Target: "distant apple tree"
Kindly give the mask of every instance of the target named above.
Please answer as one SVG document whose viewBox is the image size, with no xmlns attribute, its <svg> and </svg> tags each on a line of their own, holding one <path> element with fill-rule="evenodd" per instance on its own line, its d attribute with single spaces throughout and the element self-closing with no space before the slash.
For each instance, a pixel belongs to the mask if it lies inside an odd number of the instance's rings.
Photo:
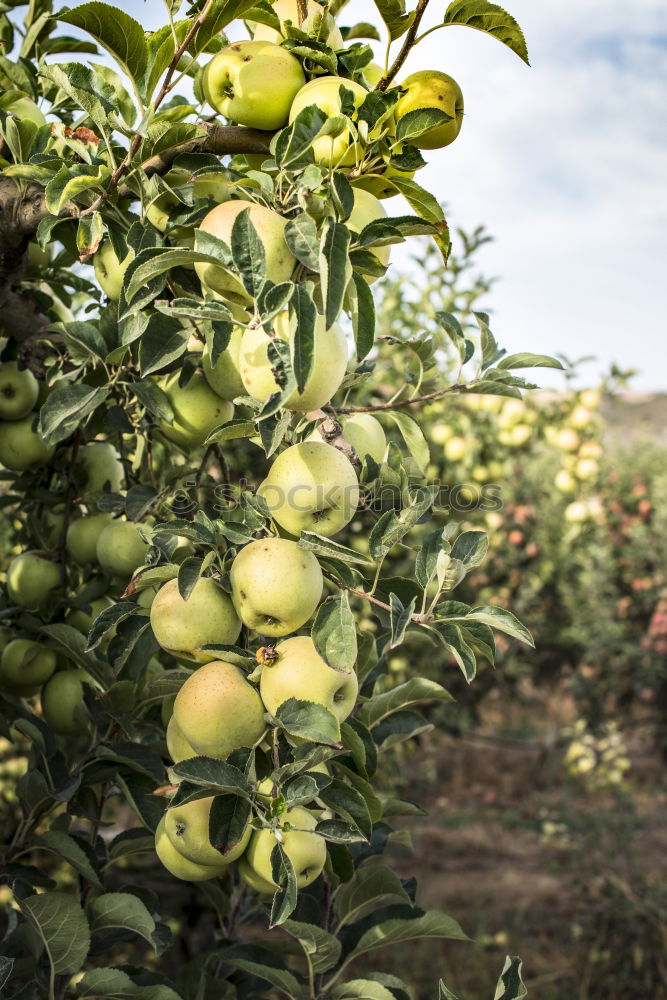
<svg viewBox="0 0 667 1000">
<path fill-rule="evenodd" d="M 410 987 L 384 971 L 369 971 L 369 952 L 419 938 L 466 938 L 455 918 L 419 907 L 415 879 L 399 879 L 382 856 L 405 837 L 394 821 L 422 810 L 381 790 L 384 753 L 428 728 L 418 706 L 453 700 L 443 684 L 415 676 L 392 687 L 387 662 L 410 633 L 426 636 L 443 680 L 454 670 L 473 682 L 478 660 L 494 661 L 494 630 L 530 645 L 530 633 L 508 610 L 457 602 L 453 589 L 485 557 L 487 538 L 445 514 L 436 484 L 428 483 L 429 445 L 419 425 L 420 404 L 457 392 L 521 396 L 520 369 L 559 363 L 545 357 L 501 351 L 480 312 L 476 338 L 453 312 L 436 310 L 437 336 L 425 332 L 400 345 L 412 358 L 405 380 L 386 392 L 371 285 L 389 268 L 391 248 L 417 234 L 430 237 L 445 270 L 451 238 L 439 200 L 414 179 L 429 153 L 456 140 L 463 120 L 463 93 L 450 75 L 427 69 L 398 80 L 408 52 L 436 27 L 467 26 L 489 33 L 527 62 L 524 38 L 512 16 L 487 0 L 456 0 L 426 28 L 428 1 L 376 0 L 378 26 L 344 21 L 345 0 L 197 0 L 180 16 L 181 0 L 166 0 L 165 26 L 151 33 L 123 11 L 97 1 L 54 11 L 50 0 L 7 1 L 0 6 L 0 499 L 9 530 L 0 605 L 0 731 L 6 757 L 28 765 L 2 803 L 1 873 L 5 924 L 0 956 L 0 991 L 7 998 L 106 998 L 152 1000 L 265 997 L 406 1000 Z M 524 997 L 518 959 L 508 957 L 495 998 Z M 393 579 L 383 564 L 398 551 L 407 575 Z M 443 349 L 446 340 L 457 361 L 454 380 Z"/>
</svg>

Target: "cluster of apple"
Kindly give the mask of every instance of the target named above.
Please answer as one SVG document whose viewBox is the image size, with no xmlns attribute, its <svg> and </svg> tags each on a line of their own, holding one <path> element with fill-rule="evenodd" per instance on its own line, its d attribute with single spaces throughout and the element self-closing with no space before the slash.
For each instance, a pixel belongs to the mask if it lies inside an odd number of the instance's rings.
<svg viewBox="0 0 667 1000">
<path fill-rule="evenodd" d="M 262 744 L 267 730 L 266 711 L 274 717 L 284 703 L 293 698 L 324 706 L 342 723 L 354 707 L 358 688 L 357 673 L 336 671 L 321 658 L 310 635 L 292 635 L 313 616 L 323 592 L 323 574 L 316 556 L 288 538 L 267 537 L 250 542 L 237 553 L 230 568 L 231 596 L 211 578 L 200 578 L 186 602 L 180 595 L 176 579 L 163 585 L 152 602 L 150 615 L 154 635 L 165 653 L 197 667 L 173 698 L 163 704 L 167 748 L 174 763 L 200 755 L 225 760 L 235 749 Z M 271 872 L 271 852 L 276 840 L 270 829 L 247 825 L 237 844 L 224 857 L 209 841 L 209 816 L 213 798 L 203 798 L 169 808 L 156 831 L 156 850 L 163 863 L 175 876 L 196 882 L 217 876 L 231 861 L 238 860 L 241 874 L 250 885 L 262 892 L 276 891 Z M 326 858 L 325 840 L 314 831 L 317 815 L 303 807 L 295 807 L 282 815 L 283 847 L 294 866 L 300 888 L 318 877 Z M 235 643 L 242 625 L 270 639 L 290 636 L 264 652 L 258 690 L 239 667 L 206 650 L 207 645 Z M 255 806 L 262 815 L 280 790 L 267 778 L 257 784 Z M 308 448 L 326 449 L 330 446 L 315 443 Z"/>
</svg>

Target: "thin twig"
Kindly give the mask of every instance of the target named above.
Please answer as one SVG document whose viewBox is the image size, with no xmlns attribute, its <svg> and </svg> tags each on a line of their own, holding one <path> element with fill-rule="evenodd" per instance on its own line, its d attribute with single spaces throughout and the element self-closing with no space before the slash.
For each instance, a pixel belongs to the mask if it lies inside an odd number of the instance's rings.
<svg viewBox="0 0 667 1000">
<path fill-rule="evenodd" d="M 398 401 L 364 406 L 338 408 L 330 406 L 325 406 L 324 409 L 329 412 L 336 414 L 349 414 L 365 412 L 385 411 L 401 408 L 420 403 L 431 401 L 447 394 L 459 392 L 470 389 L 475 383 L 457 383 L 446 388 L 424 395 Z"/>
<path fill-rule="evenodd" d="M 391 82 L 396 76 L 402 67 L 410 51 L 414 44 L 418 29 L 429 2 L 429 0 L 419 0 L 415 13 L 413 22 L 407 32 L 402 46 L 394 62 L 382 78 L 377 85 L 376 89 L 380 91 L 385 91 Z"/>
<path fill-rule="evenodd" d="M 386 611 L 391 612 L 391 606 L 368 593 L 345 584 L 328 572 L 323 570 L 323 576 L 332 582 L 339 588 L 368 601 Z M 412 614 L 411 620 L 420 625 L 425 625 L 428 620 L 427 616 L 416 614 Z"/>
</svg>

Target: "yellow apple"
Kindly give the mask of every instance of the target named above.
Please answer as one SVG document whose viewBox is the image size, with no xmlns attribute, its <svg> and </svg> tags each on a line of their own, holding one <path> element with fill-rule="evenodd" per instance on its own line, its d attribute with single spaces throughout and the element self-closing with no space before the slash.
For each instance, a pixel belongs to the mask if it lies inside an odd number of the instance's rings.
<svg viewBox="0 0 667 1000">
<path fill-rule="evenodd" d="M 200 647 L 210 644 L 234 644 L 239 636 L 241 625 L 229 595 L 210 578 L 200 577 L 188 599 L 184 601 L 179 592 L 177 580 L 171 580 L 162 586 L 151 605 L 150 620 L 157 643 L 166 651 L 177 658 L 205 664 L 218 658 L 216 653 L 202 651 Z"/>
<path fill-rule="evenodd" d="M 215 866 L 221 863 L 228 864 L 235 860 L 245 851 L 252 832 L 250 825 L 247 826 L 240 840 L 224 855 L 211 844 L 209 833 L 209 819 L 214 797 L 207 797 L 169 808 L 164 818 L 164 829 L 174 848 L 189 861 L 206 866 Z"/>
<path fill-rule="evenodd" d="M 141 537 L 139 526 L 131 521 L 114 520 L 103 528 L 98 538 L 96 549 L 96 555 L 97 561 L 105 571 L 114 576 L 124 580 L 132 576 L 137 568 L 143 564 L 148 550 L 148 545 Z"/>
<path fill-rule="evenodd" d="M 580 442 L 579 436 L 575 430 L 570 428 L 561 428 L 555 435 L 555 443 L 558 448 L 564 451 L 574 452 L 578 449 Z"/>
<path fill-rule="evenodd" d="M 158 381 L 160 388 L 166 393 L 174 413 L 174 422 L 170 425 L 161 420 L 160 429 L 165 436 L 185 448 L 200 446 L 212 430 L 231 419 L 234 411 L 233 405 L 227 400 L 222 399 L 210 386 L 203 373 L 196 371 L 184 387 L 179 385 L 179 372 L 177 371 Z"/>
<path fill-rule="evenodd" d="M 313 553 L 300 547 L 293 541 L 280 538 L 265 538 L 251 542 L 242 548 L 232 563 L 230 578 L 234 606 L 244 624 L 264 636 L 271 637 L 284 636 L 296 631 L 314 614 L 322 594 L 323 578 L 319 562 Z"/>
<path fill-rule="evenodd" d="M 37 693 L 41 685 L 45 683 L 55 671 L 57 658 L 55 652 L 39 643 L 26 638 L 17 638 L 9 642 L 3 650 L 0 662 L 0 687 L 10 692 L 25 696 Z"/>
<path fill-rule="evenodd" d="M 232 200 L 218 205 L 205 216 L 200 226 L 201 230 L 221 239 L 230 248 L 234 222 L 240 213 L 249 208 L 249 218 L 258 234 L 264 248 L 267 278 L 275 284 L 288 281 L 291 277 L 296 261 L 285 240 L 286 220 L 276 212 L 261 205 L 244 200 Z M 203 263 L 196 263 L 195 269 L 203 286 L 234 302 L 243 304 L 251 302 L 251 298 L 238 277 L 222 265 Z"/>
<path fill-rule="evenodd" d="M 82 466 L 85 478 L 83 490 L 85 501 L 92 502 L 99 498 L 108 488 L 109 492 L 116 493 L 123 489 L 125 478 L 125 473 L 123 464 L 117 451 L 111 443 L 106 441 L 96 441 L 86 445 L 77 452 L 77 464 Z"/>
<path fill-rule="evenodd" d="M 579 451 L 579 456 L 582 458 L 589 458 L 600 459 L 605 451 L 599 441 L 591 440 L 583 443 L 582 444 Z"/>
<path fill-rule="evenodd" d="M 383 77 L 384 75 L 384 70 L 382 66 L 374 62 L 372 62 L 363 69 L 363 75 L 368 84 L 370 89 L 374 89 Z"/>
<path fill-rule="evenodd" d="M 588 389 L 580 392 L 579 399 L 581 405 L 590 410 L 597 410 L 600 406 L 602 395 L 599 390 Z"/>
<path fill-rule="evenodd" d="M 259 741 L 266 728 L 263 705 L 260 696 L 239 668 L 219 659 L 200 667 L 185 681 L 176 698 L 173 717 L 188 743 L 200 754 L 223 760 L 235 749 L 242 746 L 251 747 Z"/>
<path fill-rule="evenodd" d="M 286 812 L 281 822 L 281 843 L 294 868 L 298 888 L 303 889 L 312 883 L 321 873 L 325 865 L 327 853 L 325 839 L 318 834 L 313 832 L 317 825 L 317 818 L 307 809 L 298 806 Z M 278 841 L 275 833 L 270 828 L 253 832 L 243 859 L 245 863 L 241 872 L 243 878 L 247 869 L 258 878 L 261 892 L 274 891 L 279 886 L 273 881 L 271 855 Z M 285 824 L 289 824 L 293 829 L 283 830 Z"/>
<path fill-rule="evenodd" d="M 207 102 L 220 114 L 238 124 L 266 131 L 281 129 L 287 122 L 292 101 L 307 80 L 298 59 L 286 49 L 270 41 L 253 40 L 235 42 L 219 51 L 206 66 L 203 85 Z"/>
<path fill-rule="evenodd" d="M 557 488 L 564 493 L 574 493 L 576 486 L 576 481 L 570 472 L 565 469 L 560 469 L 556 475 L 554 482 Z"/>
<path fill-rule="evenodd" d="M 569 419 L 569 423 L 574 427 L 578 429 L 582 429 L 588 426 L 595 418 L 590 409 L 582 405 L 576 405 L 570 414 Z"/>
<path fill-rule="evenodd" d="M 155 836 L 155 849 L 158 857 L 165 868 L 174 876 L 185 881 L 194 882 L 206 881 L 217 877 L 225 871 L 227 866 L 224 862 L 218 865 L 206 866 L 194 863 L 183 856 L 174 846 L 166 833 L 165 824 L 165 817 L 163 816 L 158 825 Z"/>
<path fill-rule="evenodd" d="M 202 356 L 202 366 L 206 380 L 215 393 L 224 400 L 232 401 L 237 397 L 245 394 L 245 389 L 240 373 L 240 361 L 241 345 L 244 332 L 243 327 L 235 327 L 232 332 L 228 346 L 220 355 L 217 360 L 215 366 L 212 365 L 208 346 L 204 348 Z"/>
<path fill-rule="evenodd" d="M 596 478 L 599 473 L 599 466 L 597 460 L 593 458 L 580 458 L 576 465 L 575 471 L 578 478 L 582 480 L 590 480 Z"/>
<path fill-rule="evenodd" d="M 109 299 L 113 301 L 118 301 L 121 294 L 125 272 L 132 258 L 132 252 L 128 253 L 121 262 L 118 258 L 110 241 L 106 240 L 93 256 L 93 264 L 97 280 L 100 286 Z"/>
<path fill-rule="evenodd" d="M 511 428 L 509 432 L 509 438 L 512 445 L 518 447 L 524 445 L 531 437 L 533 432 L 530 424 L 520 423 Z"/>
<path fill-rule="evenodd" d="M 301 394 L 296 387 L 283 404 L 285 408 L 301 412 L 316 410 L 328 403 L 339 387 L 345 375 L 348 351 L 345 333 L 336 322 L 327 331 L 325 317 L 318 313 L 315 325 L 313 370 Z M 246 392 L 261 402 L 266 402 L 271 395 L 279 391 L 279 387 L 274 376 L 268 350 L 271 338 L 262 327 L 246 330 L 242 338 L 240 354 L 240 372 Z M 296 319 L 285 310 L 274 321 L 276 337 L 285 342 L 293 342 L 296 332 Z"/>
<path fill-rule="evenodd" d="M 62 585 L 60 566 L 42 553 L 34 551 L 26 551 L 12 558 L 7 570 L 7 592 L 11 602 L 26 608 L 39 610 L 47 603 L 53 592 Z"/>
<path fill-rule="evenodd" d="M 169 754 L 174 763 L 197 756 L 197 751 L 190 745 L 186 739 L 172 714 L 167 724 L 166 733 L 166 743 Z"/>
<path fill-rule="evenodd" d="M 294 121 L 298 114 L 307 107 L 315 105 L 330 118 L 341 116 L 342 111 L 340 91 L 341 86 L 352 93 L 354 107 L 358 109 L 365 99 L 367 92 L 362 86 L 351 80 L 335 76 L 315 77 L 299 91 L 294 100 L 290 112 L 290 122 Z M 349 128 L 343 126 L 339 134 L 321 136 L 315 140 L 312 147 L 316 163 L 326 167 L 350 166 L 355 164 L 359 157 Z"/>
<path fill-rule="evenodd" d="M 276 458 L 258 491 L 267 503 L 272 517 L 289 534 L 297 536 L 303 531 L 312 531 L 330 538 L 347 525 L 356 512 L 359 500 L 359 487 L 355 470 L 347 457 L 339 450 L 323 442 L 306 441 L 288 448 Z"/>
<path fill-rule="evenodd" d="M 310 636 L 295 636 L 276 645 L 277 658 L 274 662 L 263 667 L 260 682 L 261 697 L 269 712 L 274 715 L 282 704 L 291 698 L 308 701 L 323 705 L 341 722 L 347 718 L 354 707 L 358 689 L 358 678 L 353 670 L 347 673 L 331 668 L 320 656 Z"/>
<path fill-rule="evenodd" d="M 66 536 L 66 545 L 68 553 L 74 561 L 81 566 L 88 565 L 97 561 L 97 542 L 102 531 L 112 521 L 112 515 L 108 513 L 99 513 L 78 518 L 69 524 Z"/>
<path fill-rule="evenodd" d="M 85 671 L 78 669 L 69 669 L 54 673 L 44 686 L 41 697 L 42 712 L 46 722 L 59 735 L 80 735 L 87 731 L 87 720 L 83 698 L 83 684 L 93 685 L 92 679 Z"/>
<path fill-rule="evenodd" d="M 453 428 L 445 424 L 437 423 L 432 426 L 430 432 L 430 437 L 434 444 L 445 444 L 454 434 Z"/>
<path fill-rule="evenodd" d="M 387 442 L 384 430 L 377 418 L 367 413 L 357 413 L 342 419 L 343 436 L 354 449 L 358 457 L 363 460 L 368 454 L 377 464 L 381 464 L 385 456 L 387 446 Z"/>
<path fill-rule="evenodd" d="M 402 87 L 405 92 L 396 104 L 395 113 L 397 121 L 408 113 L 419 109 L 436 108 L 451 116 L 451 120 L 433 128 L 410 141 L 420 149 L 437 149 L 448 145 L 456 139 L 460 131 L 463 119 L 464 109 L 463 95 L 459 86 L 453 78 L 444 73 L 433 70 L 424 70 L 412 74 L 403 81 Z"/>
<path fill-rule="evenodd" d="M 27 369 L 19 370 L 17 362 L 5 362 L 0 365 L 0 420 L 12 421 L 21 419 L 27 416 L 37 403 L 39 392 L 39 385 L 31 371 Z"/>
<path fill-rule="evenodd" d="M 276 892 L 276 887 L 274 883 L 268 881 L 257 874 L 248 862 L 245 854 L 238 859 L 237 866 L 240 875 L 243 880 L 248 886 L 261 895 L 272 895 Z"/>
<path fill-rule="evenodd" d="M 55 447 L 44 443 L 43 439 L 32 429 L 36 414 L 30 413 L 24 418 L 0 423 L 0 464 L 8 470 L 22 472 L 38 465 L 44 465 L 50 460 L 54 453 Z"/>
<path fill-rule="evenodd" d="M 461 461 L 465 457 L 468 447 L 466 440 L 456 435 L 445 442 L 444 451 L 445 456 L 448 461 L 455 462 Z"/>
</svg>

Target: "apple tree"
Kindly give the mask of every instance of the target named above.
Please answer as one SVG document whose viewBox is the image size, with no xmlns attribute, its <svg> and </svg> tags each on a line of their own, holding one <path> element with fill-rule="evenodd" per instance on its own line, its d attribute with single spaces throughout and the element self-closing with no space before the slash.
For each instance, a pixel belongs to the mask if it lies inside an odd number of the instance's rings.
<svg viewBox="0 0 667 1000">
<path fill-rule="evenodd" d="M 7 918 L 0 962 L 0 988 L 11 998 L 333 997 L 405 998 L 410 989 L 394 976 L 369 970 L 369 952 L 418 938 L 465 938 L 453 916 L 420 908 L 415 881 L 399 879 L 382 856 L 403 834 L 395 824 L 420 808 L 382 792 L 383 754 L 427 728 L 418 706 L 452 699 L 443 683 L 414 675 L 396 687 L 387 682 L 387 659 L 415 630 L 428 638 L 443 681 L 457 669 L 472 683 L 478 658 L 494 661 L 494 629 L 528 644 L 531 635 L 507 609 L 463 604 L 451 592 L 485 558 L 486 537 L 448 518 L 426 473 L 430 450 L 419 423 L 420 403 L 458 391 L 520 396 L 524 381 L 515 371 L 550 359 L 502 352 L 482 315 L 477 345 L 451 312 L 437 319 L 470 376 L 451 383 L 436 339 L 418 334 L 408 346 L 432 380 L 427 394 L 408 382 L 383 398 L 372 285 L 389 268 L 392 246 L 420 234 L 433 240 L 445 269 L 450 251 L 449 229 L 437 198 L 414 179 L 426 158 L 458 138 L 464 97 L 450 75 L 427 68 L 400 80 L 406 55 L 436 27 L 472 26 L 497 38 L 527 62 L 523 35 L 511 15 L 485 0 L 456 0 L 426 29 L 427 1 L 376 0 L 377 25 L 354 23 L 343 2 L 240 0 L 166 0 L 165 26 L 151 33 L 125 12 L 97 1 L 54 10 L 50 0 L 8 1 L 0 9 L 0 158 L 0 449 L 2 506 L 10 533 L 2 600 L 1 735 L 29 765 L 7 804 L 2 853 Z M 496 996 L 524 996 L 518 960 L 508 959 Z M 399 550 L 408 569 L 401 580 L 388 577 L 384 561 Z M 373 63 L 373 40 L 379 41 L 384 63 Z M 360 534 L 369 540 L 365 552 L 349 543 Z"/>
</svg>

